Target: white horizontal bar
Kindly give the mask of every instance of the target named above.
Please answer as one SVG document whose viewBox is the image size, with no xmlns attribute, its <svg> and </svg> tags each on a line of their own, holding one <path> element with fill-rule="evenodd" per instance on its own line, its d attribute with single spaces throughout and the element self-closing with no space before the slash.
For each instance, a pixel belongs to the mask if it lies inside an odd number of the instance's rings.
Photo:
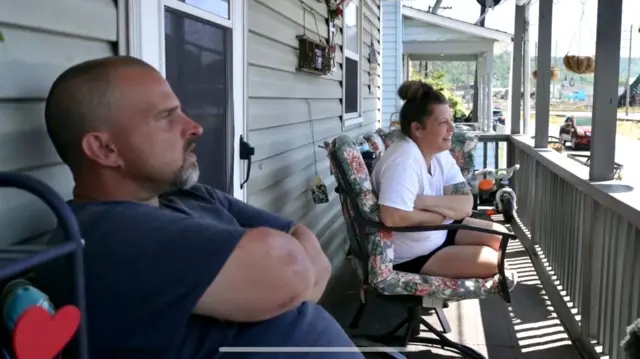
<svg viewBox="0 0 640 359">
<path fill-rule="evenodd" d="M 392 351 L 399 352 L 406 352 L 411 351 L 404 347 L 386 347 L 383 346 L 379 347 L 221 347 L 218 351 L 223 352 L 250 353 L 255 353 L 259 352 L 264 353 L 276 353 L 280 352 L 299 353 L 315 353 L 330 352 L 334 353 L 347 352 L 388 352 Z"/>
</svg>

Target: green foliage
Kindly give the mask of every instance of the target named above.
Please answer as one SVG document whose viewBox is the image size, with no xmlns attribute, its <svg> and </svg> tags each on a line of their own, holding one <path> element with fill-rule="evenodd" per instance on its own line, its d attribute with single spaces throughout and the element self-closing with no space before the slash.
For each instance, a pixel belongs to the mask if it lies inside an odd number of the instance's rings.
<svg viewBox="0 0 640 359">
<path fill-rule="evenodd" d="M 445 80 L 446 74 L 441 71 L 435 71 L 430 73 L 429 77 L 425 78 L 422 77 L 414 67 L 410 76 L 412 80 L 420 80 L 424 81 L 432 86 L 437 90 L 443 93 L 444 96 L 448 99 L 453 110 L 454 118 L 457 118 L 466 116 L 463 106 L 463 102 L 452 90 L 451 92 L 452 85 Z"/>
<path fill-rule="evenodd" d="M 0 42 L 4 42 L 4 36 L 1 30 L 0 32 Z"/>
<path fill-rule="evenodd" d="M 428 72 L 444 72 L 445 76 L 444 81 L 455 86 L 472 84 L 475 76 L 475 63 L 471 62 L 443 62 L 435 61 L 428 63 Z M 493 68 L 493 87 L 509 88 L 509 78 L 512 58 L 510 51 L 506 51 L 496 55 L 495 54 Z M 577 75 L 566 70 L 564 66 L 562 57 L 552 57 L 551 64 L 559 68 L 559 79 L 555 83 L 560 83 L 566 76 L 569 78 L 573 77 L 576 84 L 581 85 L 593 85 L 593 75 Z M 628 61 L 628 57 L 620 57 L 620 84 L 624 84 L 626 80 Z M 640 74 L 640 58 L 632 58 L 631 63 L 631 81 Z M 531 60 L 531 71 L 536 70 L 536 61 L 534 57 Z"/>
</svg>

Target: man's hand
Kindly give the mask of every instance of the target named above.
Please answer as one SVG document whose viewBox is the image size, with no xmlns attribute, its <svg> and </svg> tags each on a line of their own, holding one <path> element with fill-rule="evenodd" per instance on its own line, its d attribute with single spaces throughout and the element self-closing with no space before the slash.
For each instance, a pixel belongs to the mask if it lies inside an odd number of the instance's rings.
<svg viewBox="0 0 640 359">
<path fill-rule="evenodd" d="M 415 209 L 424 210 L 438 213 L 448 218 L 456 220 L 466 218 L 472 214 L 473 202 L 473 197 L 466 181 L 444 187 L 444 196 L 438 196 L 418 195 L 414 203 Z"/>
<path fill-rule="evenodd" d="M 314 270 L 314 280 L 313 285 L 306 298 L 306 300 L 317 302 L 323 294 L 331 275 L 332 269 L 331 264 L 320 246 L 318 238 L 307 228 L 301 224 L 296 224 L 290 232 L 290 235 L 296 239 L 303 247 L 311 263 Z"/>
</svg>

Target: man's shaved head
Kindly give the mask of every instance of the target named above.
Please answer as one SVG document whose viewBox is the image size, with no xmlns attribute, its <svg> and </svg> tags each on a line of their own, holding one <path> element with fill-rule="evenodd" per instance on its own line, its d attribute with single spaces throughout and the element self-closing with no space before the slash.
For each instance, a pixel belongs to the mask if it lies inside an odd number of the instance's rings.
<svg viewBox="0 0 640 359">
<path fill-rule="evenodd" d="M 85 134 L 103 129 L 114 115 L 115 103 L 118 99 L 119 93 L 117 86 L 113 86 L 116 73 L 123 69 L 137 67 L 156 72 L 155 68 L 143 61 L 133 57 L 125 56 L 113 56 L 83 62 L 73 66 L 62 73 L 54 82 L 47 97 L 45 109 L 45 120 L 48 134 L 58 154 L 65 163 L 73 169 L 81 164 L 82 156 L 82 139 Z"/>
<path fill-rule="evenodd" d="M 172 189 L 187 188 L 197 182 L 199 171 L 194 149 L 196 140 L 202 133 L 202 127 L 183 113 L 179 100 L 164 77 L 150 65 L 133 57 L 114 56 L 83 62 L 68 69 L 54 81 L 46 102 L 45 117 L 48 134 L 60 157 L 70 168 L 73 173 L 75 182 L 74 197 L 82 197 L 94 200 L 125 200 L 146 201 Z"/>
</svg>

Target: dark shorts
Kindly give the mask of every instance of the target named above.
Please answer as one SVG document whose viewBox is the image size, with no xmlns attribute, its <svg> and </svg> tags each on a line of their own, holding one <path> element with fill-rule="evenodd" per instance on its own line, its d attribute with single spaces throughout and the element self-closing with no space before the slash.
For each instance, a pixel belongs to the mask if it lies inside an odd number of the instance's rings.
<svg viewBox="0 0 640 359">
<path fill-rule="evenodd" d="M 412 273 L 419 273 L 423 267 L 428 261 L 432 257 L 437 253 L 443 249 L 447 247 L 451 246 L 455 244 L 455 238 L 458 231 L 457 229 L 447 230 L 447 235 L 444 243 L 431 252 L 427 254 L 414 258 L 408 261 L 402 262 L 394 265 L 393 268 L 395 270 Z M 455 220 L 449 224 L 462 224 L 463 220 Z"/>
</svg>

